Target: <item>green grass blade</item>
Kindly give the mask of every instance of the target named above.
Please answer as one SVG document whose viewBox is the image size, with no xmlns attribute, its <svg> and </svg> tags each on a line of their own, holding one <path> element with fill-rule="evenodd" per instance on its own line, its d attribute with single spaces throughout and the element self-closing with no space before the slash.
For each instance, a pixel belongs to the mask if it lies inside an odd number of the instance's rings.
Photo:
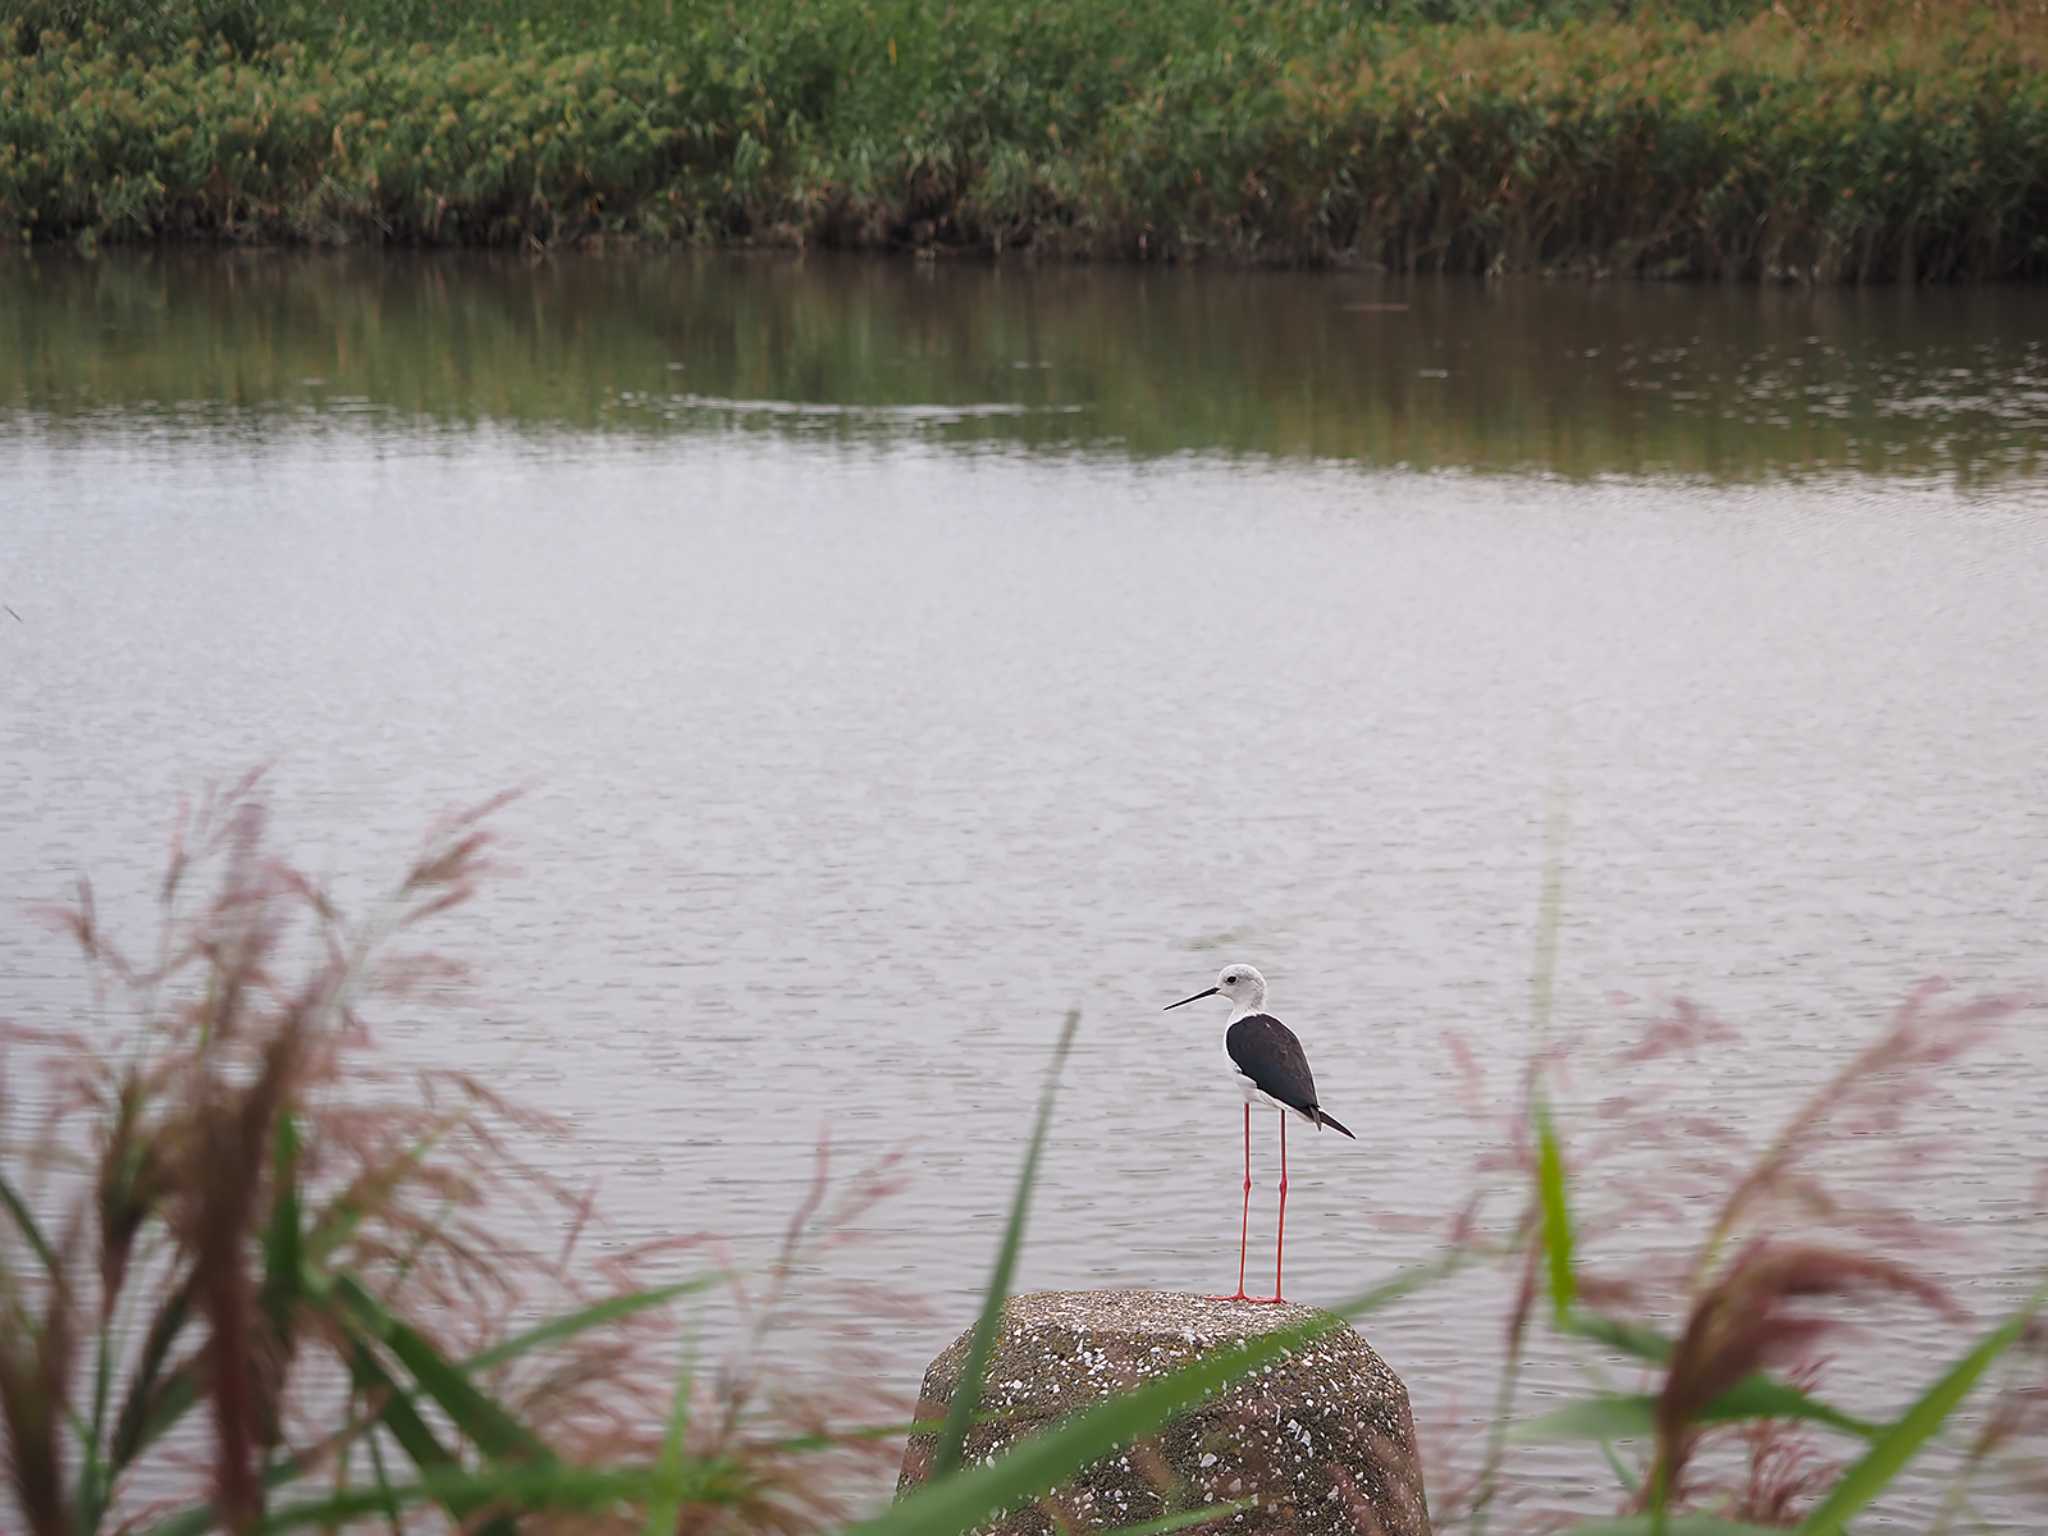
<svg viewBox="0 0 2048 1536">
<path fill-rule="evenodd" d="M 1708 1404 L 1698 1416 L 1702 1423 L 1765 1419 L 1801 1420 L 1820 1424 L 1860 1438 L 1873 1440 L 1880 1432 L 1881 1426 L 1842 1411 L 1785 1382 L 1758 1371 L 1741 1381 Z"/>
<path fill-rule="evenodd" d="M 1547 1053 L 1555 1001 L 1555 981 L 1562 922 L 1563 858 L 1566 829 L 1566 798 L 1558 761 L 1554 755 L 1545 824 L 1545 852 L 1531 976 L 1528 1096 L 1545 1126 L 1549 1120 L 1540 1077 Z M 1505 1449 L 1505 1432 L 1512 1419 L 1520 1375 L 1527 1314 L 1516 1317 L 1496 1388 L 1495 1402 L 1470 1513 L 1471 1536 L 1487 1536 Z M 1561 1320 L 1570 1309 L 1559 1298 L 1553 1305 L 1552 1318 Z M 1546 1252 L 1555 1266 L 1561 1247 L 1546 1240 Z M 1568 1252 L 1564 1266 L 1568 1286 L 1571 1281 Z M 1557 1188 L 1562 1191 L 1561 1158 Z M 1554 1297 L 1562 1297 L 1553 1280 Z M 1553 754 L 1559 741 L 1553 738 Z"/>
<path fill-rule="evenodd" d="M 1328 1331 L 1450 1274 L 1460 1263 L 1455 1255 L 1404 1273 L 1309 1321 L 1261 1335 L 1208 1355 L 1128 1393 L 1113 1397 L 1022 1443 L 991 1463 L 964 1467 L 921 1488 L 882 1515 L 852 1528 L 851 1536 L 959 1536 L 999 1509 L 1039 1495 L 1121 1446 L 1155 1430 L 1214 1391 Z"/>
<path fill-rule="evenodd" d="M 267 1492 L 283 1488 L 325 1464 L 325 1455 L 340 1455 L 346 1461 L 356 1439 L 363 1437 L 381 1421 L 377 1417 L 361 1420 L 339 1438 L 313 1450 L 309 1456 L 287 1455 L 273 1460 L 263 1469 L 262 1482 Z M 210 1504 L 201 1501 L 163 1517 L 150 1531 L 150 1536 L 202 1536 L 217 1526 Z M 374 1433 L 367 1435 L 369 1456 L 380 1483 L 388 1483 L 380 1442 Z"/>
<path fill-rule="evenodd" d="M 1656 1398 L 1648 1394 L 1603 1394 L 1583 1399 L 1513 1426 L 1508 1438 L 1521 1442 L 1638 1439 L 1654 1438 Z M 1774 1419 L 1815 1422 L 1867 1440 L 1876 1437 L 1880 1427 L 1840 1411 L 1793 1387 L 1758 1373 L 1747 1378 L 1704 1407 L 1696 1417 L 1702 1424 Z"/>
<path fill-rule="evenodd" d="M 1574 1237 L 1570 1221 L 1562 1153 L 1547 1101 L 1539 1097 L 1534 1108 L 1538 1145 L 1538 1186 L 1542 1211 L 1542 1227 L 1555 1320 L 1561 1325 L 1571 1312 L 1577 1296 L 1573 1263 Z"/>
<path fill-rule="evenodd" d="M 112 1354 L 111 1319 L 103 1314 L 95 1333 L 93 1397 L 90 1422 L 79 1436 L 82 1460 L 75 1501 L 74 1520 L 80 1532 L 97 1531 L 112 1478 L 107 1459 L 106 1416 L 111 1388 Z"/>
<path fill-rule="evenodd" d="M 452 1368 L 467 1373 L 503 1364 L 534 1349 L 716 1284 L 721 1277 L 716 1275 L 612 1298 L 565 1317 L 552 1319 L 460 1362 Z M 453 1453 L 440 1444 L 414 1406 L 424 1390 L 400 1385 L 386 1373 L 366 1346 L 359 1345 L 351 1369 L 359 1388 L 384 1403 L 378 1420 L 422 1473 L 457 1467 Z M 189 1362 L 167 1375 L 153 1397 L 132 1394 L 116 1439 L 116 1449 L 127 1457 L 139 1454 L 196 1401 L 196 1382 Z M 150 1536 L 199 1536 L 215 1527 L 210 1507 L 202 1504 L 181 1510 L 150 1531 Z M 306 1470 L 295 1461 L 289 1461 L 265 1475 L 269 1487 L 284 1486 Z M 388 1484 L 381 1447 L 373 1435 L 369 1445 L 379 1484 Z M 903 1426 L 883 1426 L 872 1431 L 875 1438 L 903 1432 Z M 164 1329 L 165 1347 L 176 1329 Z M 364 1513 L 388 1513 L 381 1507 L 372 1507 Z"/>
<path fill-rule="evenodd" d="M 357 1392 L 381 1405 L 374 1423 L 383 1427 L 421 1472 L 422 1482 L 409 1486 L 448 1491 L 441 1501 L 459 1527 L 482 1501 L 454 1481 L 464 1475 L 460 1464 L 420 1416 L 409 1397 L 384 1368 L 368 1345 L 358 1340 L 350 1347 L 348 1365 Z M 143 1536 L 202 1536 L 218 1528 L 219 1520 L 210 1504 L 200 1503 L 172 1513 L 148 1528 Z M 345 1489 L 335 1496 L 350 1499 L 349 1517 L 388 1513 L 414 1500 L 400 1496 L 405 1485 L 388 1485 L 381 1489 Z M 305 1473 L 307 1467 L 293 1458 L 265 1470 L 265 1487 L 283 1487 Z M 516 1536 L 511 1521 L 501 1518 L 484 1526 L 478 1536 Z"/>
<path fill-rule="evenodd" d="M 1920 1450 L 1998 1357 L 2020 1337 L 2048 1293 L 2045 1286 L 2017 1313 L 1978 1342 L 1877 1438 L 1867 1453 L 1847 1471 L 1798 1528 L 1799 1536 L 1838 1536 L 1847 1521 L 1880 1494 Z"/>
<path fill-rule="evenodd" d="M 694 1360 L 687 1346 L 678 1376 L 657 1470 L 657 1488 L 650 1500 L 645 1536 L 673 1536 L 685 1493 L 684 1468 L 684 1449 L 694 1383 Z"/>
<path fill-rule="evenodd" d="M 187 1507 L 147 1528 L 143 1536 L 203 1536 L 216 1529 L 218 1522 L 209 1503 Z"/>
<path fill-rule="evenodd" d="M 1531 1419 L 1519 1421 L 1510 1428 L 1507 1438 L 1516 1442 L 1599 1441 L 1651 1438 L 1654 1434 L 1655 1397 L 1645 1394 L 1614 1394 L 1584 1398 Z"/>
<path fill-rule="evenodd" d="M 199 1371 L 195 1359 L 187 1359 L 159 1380 L 147 1397 L 131 1399 L 135 1406 L 135 1417 L 117 1422 L 110 1473 L 113 1477 L 178 1423 L 199 1401 Z"/>
<path fill-rule="evenodd" d="M 357 1339 L 350 1352 L 350 1371 L 356 1388 L 372 1401 L 382 1403 L 377 1418 L 423 1475 L 458 1466 L 457 1460 L 420 1416 L 414 1404 L 384 1368 L 368 1345 Z"/>
<path fill-rule="evenodd" d="M 940 1479 L 958 1467 L 963 1453 L 967 1431 L 978 1409 L 985 1371 L 995 1344 L 1021 1244 L 1032 1194 L 1057 1092 L 1059 1077 L 1079 1023 L 1079 1011 L 1068 1012 L 1043 1084 L 1034 1127 L 983 1304 L 934 1452 L 933 1476 Z"/>
<path fill-rule="evenodd" d="M 302 1270 L 302 1226 L 297 1181 L 299 1140 L 295 1117 L 289 1111 L 279 1116 L 276 1129 L 273 1164 L 274 1186 L 271 1219 L 264 1237 L 264 1269 L 261 1287 L 261 1301 L 279 1338 L 290 1337 L 290 1311 L 299 1293 Z"/>
<path fill-rule="evenodd" d="M 1640 1491 L 1640 1478 L 1621 1459 L 1610 1442 L 1602 1440 L 1599 1445 L 1604 1458 L 1619 1484 L 1633 1497 Z"/>
<path fill-rule="evenodd" d="M 54 1277 L 61 1267 L 54 1250 L 45 1238 L 26 1203 L 4 1173 L 0 1173 L 0 1201 L 48 1274 Z"/>
<path fill-rule="evenodd" d="M 1667 1365 L 1676 1347 L 1669 1337 L 1650 1327 L 1618 1320 L 1574 1308 L 1556 1322 L 1558 1329 L 1566 1334 L 1605 1344 L 1619 1351 L 1652 1364 Z"/>
<path fill-rule="evenodd" d="M 382 1403 L 378 1419 L 422 1475 L 422 1486 L 442 1486 L 435 1480 L 455 1478 L 462 1470 L 456 1458 L 439 1440 L 407 1396 L 380 1363 L 368 1344 L 357 1338 L 351 1351 L 350 1370 L 357 1388 Z M 439 1500 L 459 1525 L 478 1508 L 479 1500 L 458 1490 Z M 513 1522 L 503 1516 L 485 1525 L 478 1536 L 516 1536 Z M 387 1501 L 393 1492 L 388 1488 L 379 1491 Z M 384 1511 L 389 1505 L 380 1501 L 376 1511 Z"/>
<path fill-rule="evenodd" d="M 162 1301 L 151 1323 L 116 1419 L 109 1454 L 110 1476 L 117 1477 L 123 1468 L 188 1411 L 197 1399 L 195 1368 L 189 1359 L 164 1376 L 164 1364 L 190 1317 L 192 1290 L 189 1278 Z"/>
<path fill-rule="evenodd" d="M 707 1289 L 726 1278 L 721 1272 L 670 1285 L 614 1296 L 581 1310 L 552 1319 L 457 1362 L 457 1369 L 472 1373 L 494 1368 L 538 1348 Z"/>
<path fill-rule="evenodd" d="M 546 1459 L 551 1455 L 543 1443 L 504 1407 L 482 1391 L 419 1332 L 393 1315 L 351 1275 L 344 1272 L 331 1277 L 333 1294 L 356 1331 L 365 1332 L 391 1352 L 466 1439 L 492 1459 Z"/>
<path fill-rule="evenodd" d="M 400 1517 L 403 1506 L 393 1492 L 393 1486 L 379 1436 L 373 1432 L 367 1438 L 368 1453 L 375 1487 L 381 1497 L 382 1507 L 378 1512 L 384 1514 L 393 1536 L 401 1536 L 402 1526 Z"/>
<path fill-rule="evenodd" d="M 502 1506 L 530 1510 L 605 1512 L 620 1503 L 646 1499 L 654 1479 L 648 1467 L 588 1468 L 559 1464 L 515 1464 L 470 1471 L 458 1468 L 423 1475 L 415 1481 L 376 1488 L 352 1488 L 276 1508 L 249 1527 L 249 1536 L 263 1536 L 311 1527 L 339 1527 L 364 1516 L 384 1514 L 395 1508 L 434 1502 L 448 1509 Z M 149 1528 L 143 1536 L 196 1536 L 212 1527 L 210 1513 L 196 1526 L 189 1512 Z M 718 1468 L 706 1469 L 702 1492 L 716 1493 Z"/>
</svg>

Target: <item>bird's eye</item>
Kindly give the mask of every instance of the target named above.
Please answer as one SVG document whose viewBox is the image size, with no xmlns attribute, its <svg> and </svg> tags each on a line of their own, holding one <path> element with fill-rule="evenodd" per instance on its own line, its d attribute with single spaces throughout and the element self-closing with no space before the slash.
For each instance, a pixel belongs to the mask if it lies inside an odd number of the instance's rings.
<svg viewBox="0 0 2048 1536">
<path fill-rule="evenodd" d="M 1223 980 L 1225 985 L 1235 985 L 1240 978 L 1234 974 L 1224 976 Z"/>
</svg>

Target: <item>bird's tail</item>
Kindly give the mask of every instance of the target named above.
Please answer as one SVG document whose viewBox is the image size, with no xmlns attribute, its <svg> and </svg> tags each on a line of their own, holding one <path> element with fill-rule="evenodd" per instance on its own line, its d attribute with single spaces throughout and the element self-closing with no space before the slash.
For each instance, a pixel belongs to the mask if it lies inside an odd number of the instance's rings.
<svg viewBox="0 0 2048 1536">
<path fill-rule="evenodd" d="M 1319 1127 L 1326 1127 L 1336 1130 L 1348 1138 L 1356 1140 L 1355 1135 L 1350 1129 L 1318 1107 L 1314 1112 Z"/>
</svg>

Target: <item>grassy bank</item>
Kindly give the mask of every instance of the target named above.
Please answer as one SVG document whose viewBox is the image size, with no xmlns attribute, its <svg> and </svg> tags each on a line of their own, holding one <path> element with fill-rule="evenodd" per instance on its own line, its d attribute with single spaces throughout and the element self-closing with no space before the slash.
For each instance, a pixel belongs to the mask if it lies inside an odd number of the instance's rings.
<svg viewBox="0 0 2048 1536">
<path fill-rule="evenodd" d="M 1696 276 L 1909 279 L 2048 274 L 2048 16 L 2041 5 L 1868 16 L 1692 13 L 1509 20 L 1287 0 L 1255 5 L 966 0 L 947 8 L 855 0 L 773 0 L 748 8 L 659 0 L 599 16 L 566 6 L 537 19 L 503 0 L 451 16 L 424 0 L 399 0 L 341 19 L 215 0 L 128 13 L 109 0 L 34 0 L 0 69 L 0 229 L 9 240 L 174 238 L 508 244 L 605 237 L 840 246 L 1029 247 L 1047 254 L 1285 262 L 1370 261 L 1403 270 L 1585 270 Z"/>
</svg>

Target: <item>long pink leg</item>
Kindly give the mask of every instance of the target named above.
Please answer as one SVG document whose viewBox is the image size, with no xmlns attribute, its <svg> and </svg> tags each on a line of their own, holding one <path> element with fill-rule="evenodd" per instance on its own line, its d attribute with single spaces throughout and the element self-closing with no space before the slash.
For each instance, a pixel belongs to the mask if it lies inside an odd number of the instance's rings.
<svg viewBox="0 0 2048 1536">
<path fill-rule="evenodd" d="M 1243 1186 L 1244 1203 L 1241 1219 L 1240 1266 L 1239 1284 L 1235 1294 L 1227 1297 L 1210 1297 L 1216 1300 L 1249 1300 L 1244 1287 L 1248 1238 L 1248 1215 L 1250 1195 L 1253 1187 L 1251 1175 L 1251 1104 L 1247 1102 L 1244 1109 L 1244 1130 L 1245 1170 Z"/>
<path fill-rule="evenodd" d="M 1284 1240 L 1285 1210 L 1288 1186 L 1286 1144 L 1287 1112 L 1283 1109 L 1280 1113 L 1280 1149 L 1281 1171 L 1279 1185 L 1279 1210 L 1276 1243 L 1276 1272 L 1274 1302 L 1278 1303 L 1284 1300 L 1282 1292 L 1282 1268 L 1284 1257 Z"/>
</svg>

